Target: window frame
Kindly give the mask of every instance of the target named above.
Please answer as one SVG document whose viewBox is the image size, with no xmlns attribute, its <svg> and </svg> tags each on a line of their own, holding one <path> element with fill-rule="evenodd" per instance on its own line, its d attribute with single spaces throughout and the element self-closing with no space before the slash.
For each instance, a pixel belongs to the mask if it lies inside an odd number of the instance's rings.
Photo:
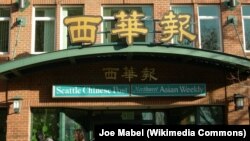
<svg viewBox="0 0 250 141">
<path fill-rule="evenodd" d="M 222 33 L 221 26 L 222 26 L 221 23 L 221 9 L 219 5 L 198 5 L 197 7 L 198 23 L 198 29 L 199 47 L 200 49 L 204 49 L 202 48 L 201 37 L 201 24 L 200 26 L 201 22 L 199 21 L 204 20 L 218 20 L 219 28 L 219 33 L 220 45 L 220 49 L 218 50 L 209 50 L 212 51 L 216 51 L 223 52 L 224 47 L 223 49 Z M 218 16 L 219 17 L 215 16 L 200 16 L 200 13 L 199 8 L 202 7 L 211 7 L 213 6 L 217 7 L 219 11 Z"/>
<path fill-rule="evenodd" d="M 243 37 L 243 41 L 244 51 L 248 53 L 250 53 L 250 48 L 248 51 L 246 48 L 246 44 L 245 29 L 245 22 L 244 21 L 245 19 L 250 20 L 250 15 L 246 16 L 243 15 L 243 7 L 245 7 L 245 6 L 250 8 L 250 5 L 242 5 L 241 8 L 242 21 L 242 25 Z"/>
<path fill-rule="evenodd" d="M 195 24 L 195 19 L 194 14 L 195 16 L 194 10 L 194 6 L 192 5 L 170 5 L 170 10 L 173 10 L 173 7 L 188 7 L 192 9 L 193 14 L 190 21 L 190 25 L 193 26 L 191 28 L 191 32 L 197 36 L 198 36 L 196 32 L 195 34 L 195 26 L 194 22 Z M 194 48 L 195 46 L 196 38 L 193 42 L 192 40 L 192 46 L 189 47 L 192 47 Z M 172 44 L 176 44 L 174 42 L 174 37 L 172 37 L 171 42 Z M 180 44 L 180 45 L 185 46 L 185 45 Z"/>
<path fill-rule="evenodd" d="M 54 50 L 55 52 L 56 44 L 56 30 L 57 32 L 56 25 L 57 24 L 56 21 L 57 23 L 56 18 L 56 7 L 54 6 L 33 6 L 32 9 L 32 18 L 33 16 L 32 20 L 33 18 L 32 23 L 32 36 L 31 40 L 32 38 L 31 43 L 32 45 L 31 50 L 31 54 L 37 54 L 48 53 L 45 51 L 41 52 L 37 52 L 35 51 L 35 47 L 36 41 L 35 43 L 36 36 L 35 38 L 36 32 L 35 34 L 36 30 L 36 21 L 54 21 Z M 53 8 L 55 11 L 55 17 L 36 17 L 35 12 L 36 14 L 36 9 L 38 8 Z"/>
<path fill-rule="evenodd" d="M 11 38 L 10 34 L 11 20 L 10 22 L 11 18 L 11 8 L 9 7 L 0 7 L 1 8 L 5 8 L 9 9 L 10 15 L 9 17 L 0 17 L 0 21 L 8 21 L 9 23 L 9 28 L 8 26 L 9 31 L 8 38 L 8 45 L 7 52 L 0 51 L 0 55 L 8 54 L 10 52 L 9 48 L 10 44 L 10 36 Z"/>
<path fill-rule="evenodd" d="M 155 12 L 153 10 L 153 6 L 151 5 L 141 4 L 143 5 L 121 5 L 117 4 L 119 5 L 102 5 L 101 8 L 101 15 L 103 19 L 102 23 L 101 24 L 101 32 L 100 30 L 101 42 L 103 45 L 104 41 L 104 22 L 106 21 L 110 21 L 115 20 L 115 17 L 113 16 L 104 16 L 104 8 L 109 7 L 109 8 L 124 7 L 150 7 L 152 8 L 152 12 Z M 155 32 L 155 25 L 154 18 L 154 14 L 152 13 L 152 17 L 151 17 L 144 15 L 146 16 L 142 19 L 152 19 L 153 21 L 153 27 Z M 153 35 L 153 39 L 151 40 L 154 40 L 155 36 L 156 35 Z M 151 34 L 149 33 L 148 32 L 146 36 L 148 36 L 148 34 Z M 153 34 L 154 34 L 156 33 L 151 33 Z"/>
<path fill-rule="evenodd" d="M 62 5 L 60 8 L 60 42 L 59 49 L 61 50 L 68 49 L 66 46 L 66 49 L 63 45 L 63 38 L 64 34 L 63 36 L 64 25 L 63 20 L 64 20 L 63 15 L 63 9 L 66 8 L 82 8 L 83 12 L 83 15 L 85 15 L 84 12 L 85 8 L 84 10 L 84 5 Z"/>
</svg>

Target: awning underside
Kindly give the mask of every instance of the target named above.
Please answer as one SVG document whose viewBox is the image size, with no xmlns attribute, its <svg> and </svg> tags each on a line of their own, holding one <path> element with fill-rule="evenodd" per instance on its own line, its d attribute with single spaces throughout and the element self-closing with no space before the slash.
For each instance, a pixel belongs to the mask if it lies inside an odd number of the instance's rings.
<svg viewBox="0 0 250 141">
<path fill-rule="evenodd" d="M 76 64 L 83 60 L 110 59 L 114 58 L 125 59 L 141 59 L 145 58 L 152 59 L 156 59 L 160 61 L 171 60 L 192 63 L 196 63 L 204 65 L 211 65 L 223 69 L 234 70 L 238 70 L 244 73 L 250 73 L 250 60 L 246 58 L 241 57 L 214 51 L 210 51 L 194 48 L 188 47 L 184 47 L 165 45 L 135 45 L 126 47 L 110 45 L 94 45 L 90 47 L 85 47 L 63 50 L 54 52 L 31 56 L 24 58 L 17 59 L 6 63 L 0 64 L 0 79 L 10 79 L 14 77 L 21 76 L 27 73 L 30 73 L 37 69 L 45 69 L 49 66 L 54 66 L 59 63 L 61 64 L 66 63 Z"/>
</svg>

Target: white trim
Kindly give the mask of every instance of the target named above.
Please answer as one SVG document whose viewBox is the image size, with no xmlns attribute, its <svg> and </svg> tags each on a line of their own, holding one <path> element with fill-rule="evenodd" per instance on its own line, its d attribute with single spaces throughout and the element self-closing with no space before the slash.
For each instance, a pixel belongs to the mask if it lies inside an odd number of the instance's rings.
<svg viewBox="0 0 250 141">
<path fill-rule="evenodd" d="M 35 21 L 52 21 L 56 19 L 53 17 L 35 17 Z"/>
<path fill-rule="evenodd" d="M 35 33 L 36 25 L 36 21 L 54 21 L 54 46 L 53 50 L 55 50 L 56 42 L 56 17 L 55 19 L 56 15 L 56 7 L 54 6 L 50 6 L 46 7 L 42 6 L 34 6 L 32 9 L 32 35 L 31 33 L 32 37 L 31 36 L 32 40 L 31 43 L 32 43 L 31 47 L 32 45 L 31 50 L 31 54 L 38 54 L 47 53 L 45 52 L 35 52 Z M 45 8 L 43 9 L 49 8 L 53 8 L 55 11 L 55 17 L 37 17 L 35 16 L 36 10 L 36 8 Z"/>
<path fill-rule="evenodd" d="M 243 41 L 243 45 L 245 53 L 246 52 L 250 52 L 246 50 L 246 46 L 245 37 L 245 23 L 244 22 L 245 16 L 243 16 L 243 5 L 241 8 L 242 22 L 242 27 Z"/>
<path fill-rule="evenodd" d="M 62 18 L 63 14 L 62 15 L 64 6 L 61 6 L 60 9 L 60 14 L 59 18 L 60 24 L 59 22 L 60 32 L 60 38 L 59 42 L 60 40 L 59 45 L 59 50 L 65 49 L 63 47 L 63 25 L 64 27 L 63 22 L 63 16 Z"/>
<path fill-rule="evenodd" d="M 113 16 L 103 16 L 103 19 L 108 20 L 115 20 L 115 17 Z"/>
<path fill-rule="evenodd" d="M 10 17 L 0 17 L 0 21 L 6 21 L 10 20 Z"/>
<path fill-rule="evenodd" d="M 215 16 L 199 16 L 199 19 L 219 19 L 219 17 Z"/>
<path fill-rule="evenodd" d="M 241 8 L 242 21 L 243 35 L 243 41 L 244 51 L 249 53 L 250 51 L 250 50 L 247 50 L 246 47 L 246 43 L 245 30 L 245 22 L 244 21 L 245 19 L 248 20 L 250 19 L 250 15 L 246 16 L 243 15 L 243 7 L 249 7 L 250 9 L 250 5 L 243 5 Z"/>
<path fill-rule="evenodd" d="M 201 49 L 201 36 L 200 32 L 201 34 L 200 25 L 200 19 L 199 15 L 200 15 L 199 11 L 199 7 L 198 5 L 196 11 L 197 9 L 198 22 L 197 20 L 198 24 L 198 43 L 199 41 L 198 45 L 200 45 L 197 47 Z"/>
<path fill-rule="evenodd" d="M 0 52 L 0 55 L 5 55 L 9 53 L 10 52 Z"/>
<path fill-rule="evenodd" d="M 103 16 L 104 12 L 104 7 L 106 6 L 101 6 L 101 15 L 103 19 L 101 23 L 101 32 L 105 31 L 103 30 L 104 26 L 103 21 L 104 23 L 105 17 Z M 102 34 L 103 33 L 100 34 L 101 38 L 101 43 L 104 43 L 104 38 Z"/>
<path fill-rule="evenodd" d="M 201 28 L 200 24 L 201 22 L 199 21 L 204 20 L 218 20 L 219 30 L 219 32 L 220 36 L 219 34 L 220 44 L 220 49 L 216 51 L 221 51 L 222 53 L 224 49 L 223 48 L 222 37 L 221 24 L 221 10 L 219 6 L 217 5 L 200 5 L 198 6 L 197 6 L 198 22 L 198 28 L 199 34 L 198 32 L 199 36 L 198 35 L 199 39 L 199 46 L 200 50 L 202 48 L 201 45 Z M 198 16 L 200 15 L 199 11 L 200 13 L 199 8 L 202 7 L 209 7 L 211 6 L 215 6 L 217 7 L 219 11 L 218 16 Z"/>
<path fill-rule="evenodd" d="M 35 48 L 35 23 L 36 25 L 35 18 L 35 7 L 32 7 L 32 25 L 31 23 L 32 27 L 32 31 L 31 36 L 32 34 L 31 39 L 31 54 L 35 54 L 35 50 L 34 52 Z"/>
</svg>

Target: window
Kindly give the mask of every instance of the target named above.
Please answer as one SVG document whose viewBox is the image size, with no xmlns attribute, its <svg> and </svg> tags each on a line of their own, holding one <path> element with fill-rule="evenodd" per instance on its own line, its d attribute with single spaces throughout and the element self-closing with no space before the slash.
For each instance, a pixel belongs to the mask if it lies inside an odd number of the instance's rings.
<svg viewBox="0 0 250 141">
<path fill-rule="evenodd" d="M 38 53 L 49 52 L 54 51 L 55 45 L 55 9 L 53 8 L 35 8 L 35 13 L 34 24 L 35 30 L 34 28 L 35 33 L 35 35 L 34 33 L 35 39 L 34 48 L 32 52 L 34 53 Z"/>
<path fill-rule="evenodd" d="M 184 6 L 172 6 L 171 8 L 175 13 L 176 14 L 187 14 L 191 15 L 189 30 L 192 33 L 194 33 L 194 26 L 193 22 L 194 24 L 193 8 L 192 6 L 186 6 L 182 5 Z M 177 40 L 179 36 L 180 35 L 175 35 L 172 41 L 172 43 L 176 44 L 180 44 L 186 46 L 192 46 L 192 47 L 194 46 L 194 42 L 192 42 L 186 39 L 183 40 L 183 42 L 179 43 Z"/>
<path fill-rule="evenodd" d="M 197 107 L 197 115 L 198 113 L 197 120 L 197 124 L 200 125 L 216 125 L 214 124 L 220 125 L 224 124 L 224 107 L 220 106 L 199 106 L 201 107 Z"/>
<path fill-rule="evenodd" d="M 250 6 L 244 6 L 242 7 L 243 15 L 243 26 L 244 38 L 244 42 L 245 50 L 249 52 L 250 50 Z"/>
<path fill-rule="evenodd" d="M 168 110 L 167 113 L 167 124 L 172 125 L 194 125 L 195 123 L 195 121 L 196 107 L 182 107 L 178 108 L 173 108 Z"/>
<path fill-rule="evenodd" d="M 10 21 L 9 23 L 10 19 L 10 9 L 8 8 L 0 8 L 0 51 L 1 53 L 5 53 L 8 52 L 9 36 L 9 27 Z"/>
<path fill-rule="evenodd" d="M 221 33 L 220 10 L 218 6 L 207 5 L 205 6 L 200 6 L 198 7 L 199 17 L 199 32 L 200 48 L 210 50 L 218 51 L 222 51 Z"/>
<path fill-rule="evenodd" d="M 70 38 L 69 38 L 67 26 L 66 27 L 63 23 L 64 18 L 66 18 L 68 16 L 78 16 L 83 15 L 83 8 L 81 7 L 64 7 L 62 8 L 62 12 L 61 16 L 62 14 L 61 22 L 62 28 L 60 28 L 61 30 L 61 49 L 66 49 L 72 45 L 76 45 L 71 43 L 70 42 Z"/>
<path fill-rule="evenodd" d="M 198 106 L 184 107 L 169 109 L 167 112 L 167 124 L 172 125 L 215 125 L 221 125 L 225 124 L 225 121 L 224 106 L 212 106 L 208 105 L 210 106 Z"/>
<path fill-rule="evenodd" d="M 31 141 L 37 141 L 44 140 L 49 138 L 55 141 L 75 141 L 74 135 L 74 131 L 78 130 L 82 130 L 85 131 L 85 141 L 89 141 L 88 136 L 89 124 L 87 118 L 87 112 L 84 110 L 65 109 L 64 107 L 63 109 L 57 108 L 58 109 L 52 108 L 33 108 L 32 110 L 31 108 L 32 114 L 32 120 L 31 137 Z"/>
<path fill-rule="evenodd" d="M 111 29 L 115 28 L 115 25 L 116 23 L 114 15 L 120 11 L 120 10 L 124 10 L 125 12 L 129 13 L 133 10 L 135 10 L 139 12 L 139 13 L 143 13 L 145 16 L 142 20 L 144 24 L 144 25 L 148 30 L 148 31 L 147 35 L 139 35 L 139 37 L 134 38 L 134 42 L 136 43 L 140 42 L 141 43 L 149 42 L 153 42 L 153 38 L 154 36 L 153 31 L 154 33 L 154 27 L 152 7 L 150 6 L 133 6 L 135 7 L 129 6 L 114 6 L 112 7 L 107 6 L 103 7 L 103 13 L 102 32 L 103 30 L 102 41 L 104 43 L 122 43 L 126 42 L 126 38 L 118 38 L 118 35 L 111 35 Z"/>
</svg>

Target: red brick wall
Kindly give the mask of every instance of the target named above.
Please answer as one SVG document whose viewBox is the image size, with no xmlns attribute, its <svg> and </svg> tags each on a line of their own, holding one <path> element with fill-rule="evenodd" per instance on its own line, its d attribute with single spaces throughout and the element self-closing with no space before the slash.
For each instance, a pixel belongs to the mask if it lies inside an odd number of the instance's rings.
<svg viewBox="0 0 250 141">
<path fill-rule="evenodd" d="M 161 19 L 163 14 L 170 9 L 170 5 L 183 4 L 190 4 L 194 6 L 195 23 L 195 31 L 198 35 L 198 29 L 197 6 L 201 4 L 212 4 L 221 5 L 221 21 L 223 44 L 223 48 L 225 53 L 237 55 L 244 56 L 239 39 L 238 38 L 233 26 L 225 24 L 229 15 L 237 16 L 238 20 L 238 24 L 237 29 L 239 33 L 241 42 L 243 42 L 242 20 L 241 15 L 241 4 L 237 6 L 234 10 L 228 10 L 224 5 L 223 0 L 173 0 L 171 1 L 159 0 L 123 0 L 112 1 L 108 0 L 90 0 L 92 1 L 84 0 L 30 0 L 30 6 L 22 12 L 18 11 L 15 5 L 15 0 L 0 1 L 0 5 L 10 6 L 12 10 L 11 16 L 11 20 L 10 41 L 9 54 L 5 55 L 0 55 L 0 61 L 6 61 L 15 57 L 20 57 L 28 55 L 31 53 L 31 41 L 32 31 L 31 27 L 32 21 L 32 6 L 46 6 L 50 5 L 57 7 L 56 18 L 59 19 L 60 15 L 60 7 L 63 5 L 75 4 L 79 4 L 84 5 L 84 13 L 87 15 L 101 15 L 101 6 L 109 4 L 128 4 L 126 5 L 135 4 L 149 4 L 153 6 L 154 10 L 154 19 Z M 17 45 L 16 44 L 16 39 L 18 28 L 15 24 L 17 17 L 26 17 L 27 21 L 27 25 L 21 28 L 21 31 Z M 60 31 L 59 22 L 57 22 L 56 31 L 56 38 L 55 42 L 57 51 L 60 47 Z M 243 4 L 250 4 L 249 1 L 246 0 L 241 2 Z M 157 34 L 155 41 L 159 39 L 160 34 Z M 100 36 L 97 37 L 97 43 L 101 42 L 100 41 Z M 156 24 L 156 30 L 160 30 L 159 26 Z M 198 48 L 198 37 L 196 40 L 196 45 Z M 14 50 L 17 50 L 14 56 L 13 54 Z"/>
<path fill-rule="evenodd" d="M 6 100 L 7 100 L 6 97 L 6 89 L 7 91 L 6 82 L 4 81 L 0 81 L 0 107 L 6 107 L 7 106 L 6 103 L 7 105 Z"/>
<path fill-rule="evenodd" d="M 5 55 L 0 55 L 0 61 L 6 61 L 15 57 L 20 57 L 29 55 L 31 52 L 31 41 L 32 31 L 31 27 L 32 17 L 32 6 L 45 6 L 52 5 L 57 8 L 56 16 L 58 20 L 60 16 L 60 5 L 79 4 L 84 5 L 84 13 L 87 15 L 101 15 L 101 6 L 109 4 L 128 4 L 126 5 L 135 4 L 149 4 L 153 5 L 154 11 L 154 19 L 161 19 L 163 14 L 168 10 L 170 5 L 183 4 L 190 4 L 194 6 L 195 23 L 197 23 L 195 27 L 195 31 L 198 35 L 198 26 L 197 9 L 197 5 L 204 4 L 212 4 L 221 5 L 221 15 L 223 46 L 224 52 L 226 53 L 243 56 L 241 45 L 236 33 L 232 25 L 227 25 L 226 22 L 229 15 L 237 16 L 238 20 L 238 24 L 237 29 L 239 33 L 241 42 L 243 42 L 242 22 L 241 13 L 241 4 L 250 4 L 250 2 L 246 0 L 241 2 L 234 10 L 228 10 L 224 5 L 223 0 L 174 0 L 170 1 L 160 0 L 141 0 L 137 1 L 133 0 L 119 0 L 115 1 L 105 0 L 90 0 L 92 1 L 84 0 L 30 0 L 30 6 L 22 12 L 18 11 L 15 5 L 15 0 L 0 1 L 0 6 L 10 6 L 12 10 L 11 16 L 11 20 L 10 41 L 9 54 Z M 21 28 L 21 32 L 19 38 L 18 44 L 16 46 L 16 34 L 19 28 L 15 24 L 17 17 L 26 17 L 27 21 L 27 25 Z M 56 38 L 55 42 L 57 51 L 60 47 L 60 31 L 59 22 L 57 22 L 56 34 Z M 155 41 L 159 39 L 160 34 L 157 34 Z M 100 36 L 97 37 L 97 42 L 100 42 Z M 198 48 L 198 37 L 196 41 L 196 45 Z M 157 25 L 156 30 L 160 30 L 159 26 Z M 15 54 L 12 53 L 16 50 Z"/>
</svg>

